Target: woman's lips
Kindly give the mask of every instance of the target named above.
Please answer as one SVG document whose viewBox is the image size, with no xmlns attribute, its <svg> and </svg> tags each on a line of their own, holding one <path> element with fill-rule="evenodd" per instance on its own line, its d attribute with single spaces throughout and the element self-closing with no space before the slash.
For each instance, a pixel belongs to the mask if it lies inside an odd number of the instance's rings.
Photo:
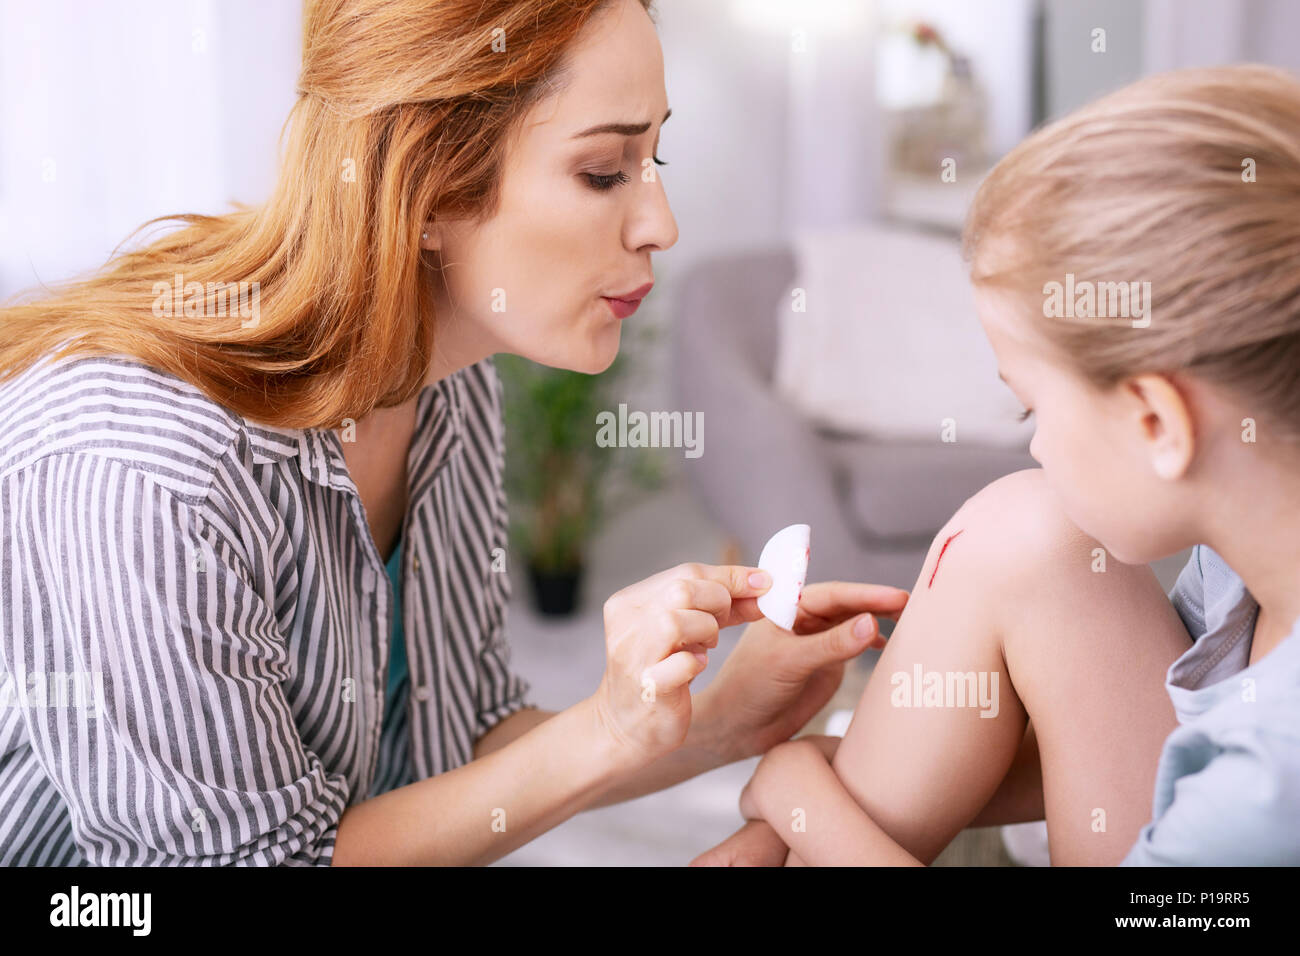
<svg viewBox="0 0 1300 956">
<path fill-rule="evenodd" d="M 620 297 L 608 297 L 602 296 L 615 316 L 620 319 L 626 318 L 635 312 L 639 306 L 641 301 L 650 291 L 654 282 L 650 282 Z"/>
<path fill-rule="evenodd" d="M 608 305 L 614 316 L 620 319 L 626 318 L 633 314 L 640 305 L 641 299 L 635 299 L 629 300 L 606 297 L 602 297 Z"/>
</svg>

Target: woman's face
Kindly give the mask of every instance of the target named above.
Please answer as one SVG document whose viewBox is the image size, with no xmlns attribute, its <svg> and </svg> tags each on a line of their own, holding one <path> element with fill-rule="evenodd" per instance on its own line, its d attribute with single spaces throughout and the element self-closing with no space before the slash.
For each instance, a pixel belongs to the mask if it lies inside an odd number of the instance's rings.
<svg viewBox="0 0 1300 956">
<path fill-rule="evenodd" d="M 1054 359 L 1030 328 L 1024 304 L 999 290 L 977 285 L 974 294 L 978 315 L 998 360 L 1000 375 L 1035 420 L 1036 429 L 1029 449 L 1072 522 L 1124 564 L 1146 563 L 1174 553 L 1195 540 L 1190 518 L 1194 510 L 1185 482 L 1179 480 L 1186 469 L 1190 448 L 1170 446 L 1187 441 L 1182 403 L 1161 376 L 1144 376 L 1101 391 L 1072 369 Z"/>
<path fill-rule="evenodd" d="M 440 338 L 469 354 L 515 353 L 547 366 L 597 374 L 609 367 L 618 352 L 622 322 L 606 297 L 641 296 L 654 277 L 650 253 L 672 247 L 678 234 L 655 161 L 660 128 L 668 113 L 661 48 L 651 19 L 637 0 L 616 0 L 580 33 L 566 60 L 571 77 L 567 86 L 528 112 L 505 158 L 499 210 L 486 222 L 438 222 L 423 245 L 438 250 L 442 278 L 436 301 Z"/>
</svg>

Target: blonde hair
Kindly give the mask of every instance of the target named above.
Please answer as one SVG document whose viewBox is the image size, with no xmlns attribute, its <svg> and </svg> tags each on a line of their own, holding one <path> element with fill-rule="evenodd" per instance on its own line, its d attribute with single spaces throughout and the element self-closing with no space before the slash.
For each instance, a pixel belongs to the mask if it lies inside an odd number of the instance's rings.
<svg viewBox="0 0 1300 956">
<path fill-rule="evenodd" d="M 243 417 L 285 427 L 338 427 L 345 417 L 357 419 L 376 407 L 401 403 L 418 392 L 433 354 L 431 261 L 418 244 L 428 218 L 488 218 L 496 209 L 504 154 L 529 107 L 564 86 L 568 73 L 563 54 L 579 32 L 611 0 L 308 0 L 305 10 L 302 66 L 278 183 L 266 204 L 216 216 L 186 214 L 149 221 L 181 220 L 183 227 L 113 259 L 95 275 L 0 310 L 0 382 L 47 355 L 126 353 L 187 380 Z M 158 284 L 175 287 L 179 275 L 187 290 L 197 282 L 193 315 L 160 315 Z M 227 291 L 240 285 L 258 293 L 256 322 L 229 306 Z"/>
<path fill-rule="evenodd" d="M 1283 437 L 1300 440 L 1300 82 L 1286 71 L 1255 65 L 1174 71 L 1145 78 L 1035 132 L 1007 155 L 981 184 L 968 216 L 962 243 L 974 283 L 1007 288 L 1032 306 L 1041 340 L 1097 387 L 1106 388 L 1140 372 L 1183 370 L 1241 395 Z M 1046 283 L 1064 281 L 1066 272 L 1086 282 L 1148 282 L 1154 304 L 1147 328 L 1123 318 L 1045 316 Z"/>
</svg>

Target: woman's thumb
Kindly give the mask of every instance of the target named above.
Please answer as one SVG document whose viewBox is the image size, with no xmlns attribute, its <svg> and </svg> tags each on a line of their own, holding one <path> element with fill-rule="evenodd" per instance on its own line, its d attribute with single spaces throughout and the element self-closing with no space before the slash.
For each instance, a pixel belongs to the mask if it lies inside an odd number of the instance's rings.
<svg viewBox="0 0 1300 956">
<path fill-rule="evenodd" d="M 823 648 L 826 663 L 850 659 L 870 647 L 880 648 L 884 646 L 876 620 L 869 612 L 843 622 L 824 633 Z"/>
</svg>

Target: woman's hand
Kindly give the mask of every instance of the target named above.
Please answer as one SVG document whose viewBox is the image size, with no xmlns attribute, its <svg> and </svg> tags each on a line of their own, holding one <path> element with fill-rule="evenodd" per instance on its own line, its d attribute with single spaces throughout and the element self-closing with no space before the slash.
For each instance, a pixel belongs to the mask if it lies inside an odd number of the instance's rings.
<svg viewBox="0 0 1300 956">
<path fill-rule="evenodd" d="M 610 597 L 603 607 L 608 665 L 594 699 L 597 714 L 616 744 L 640 762 L 650 762 L 681 745 L 691 727 L 692 706 L 689 684 L 707 665 L 707 649 L 717 645 L 719 629 L 760 617 L 755 600 L 771 586 L 770 576 L 752 567 L 685 563 L 627 587 Z"/>
<path fill-rule="evenodd" d="M 870 647 L 884 647 L 875 617 L 897 618 L 907 603 L 909 592 L 893 587 L 843 582 L 818 582 L 804 588 L 792 634 L 763 619 L 749 626 L 711 684 L 696 697 L 698 731 L 727 762 L 761 754 L 800 731 L 828 702 L 842 681 L 845 662 Z M 853 628 L 861 622 L 865 630 L 859 635 Z"/>
<path fill-rule="evenodd" d="M 740 829 L 725 841 L 697 856 L 688 866 L 765 867 L 779 867 L 784 866 L 789 848 L 769 823 L 762 820 L 748 820 Z"/>
</svg>

